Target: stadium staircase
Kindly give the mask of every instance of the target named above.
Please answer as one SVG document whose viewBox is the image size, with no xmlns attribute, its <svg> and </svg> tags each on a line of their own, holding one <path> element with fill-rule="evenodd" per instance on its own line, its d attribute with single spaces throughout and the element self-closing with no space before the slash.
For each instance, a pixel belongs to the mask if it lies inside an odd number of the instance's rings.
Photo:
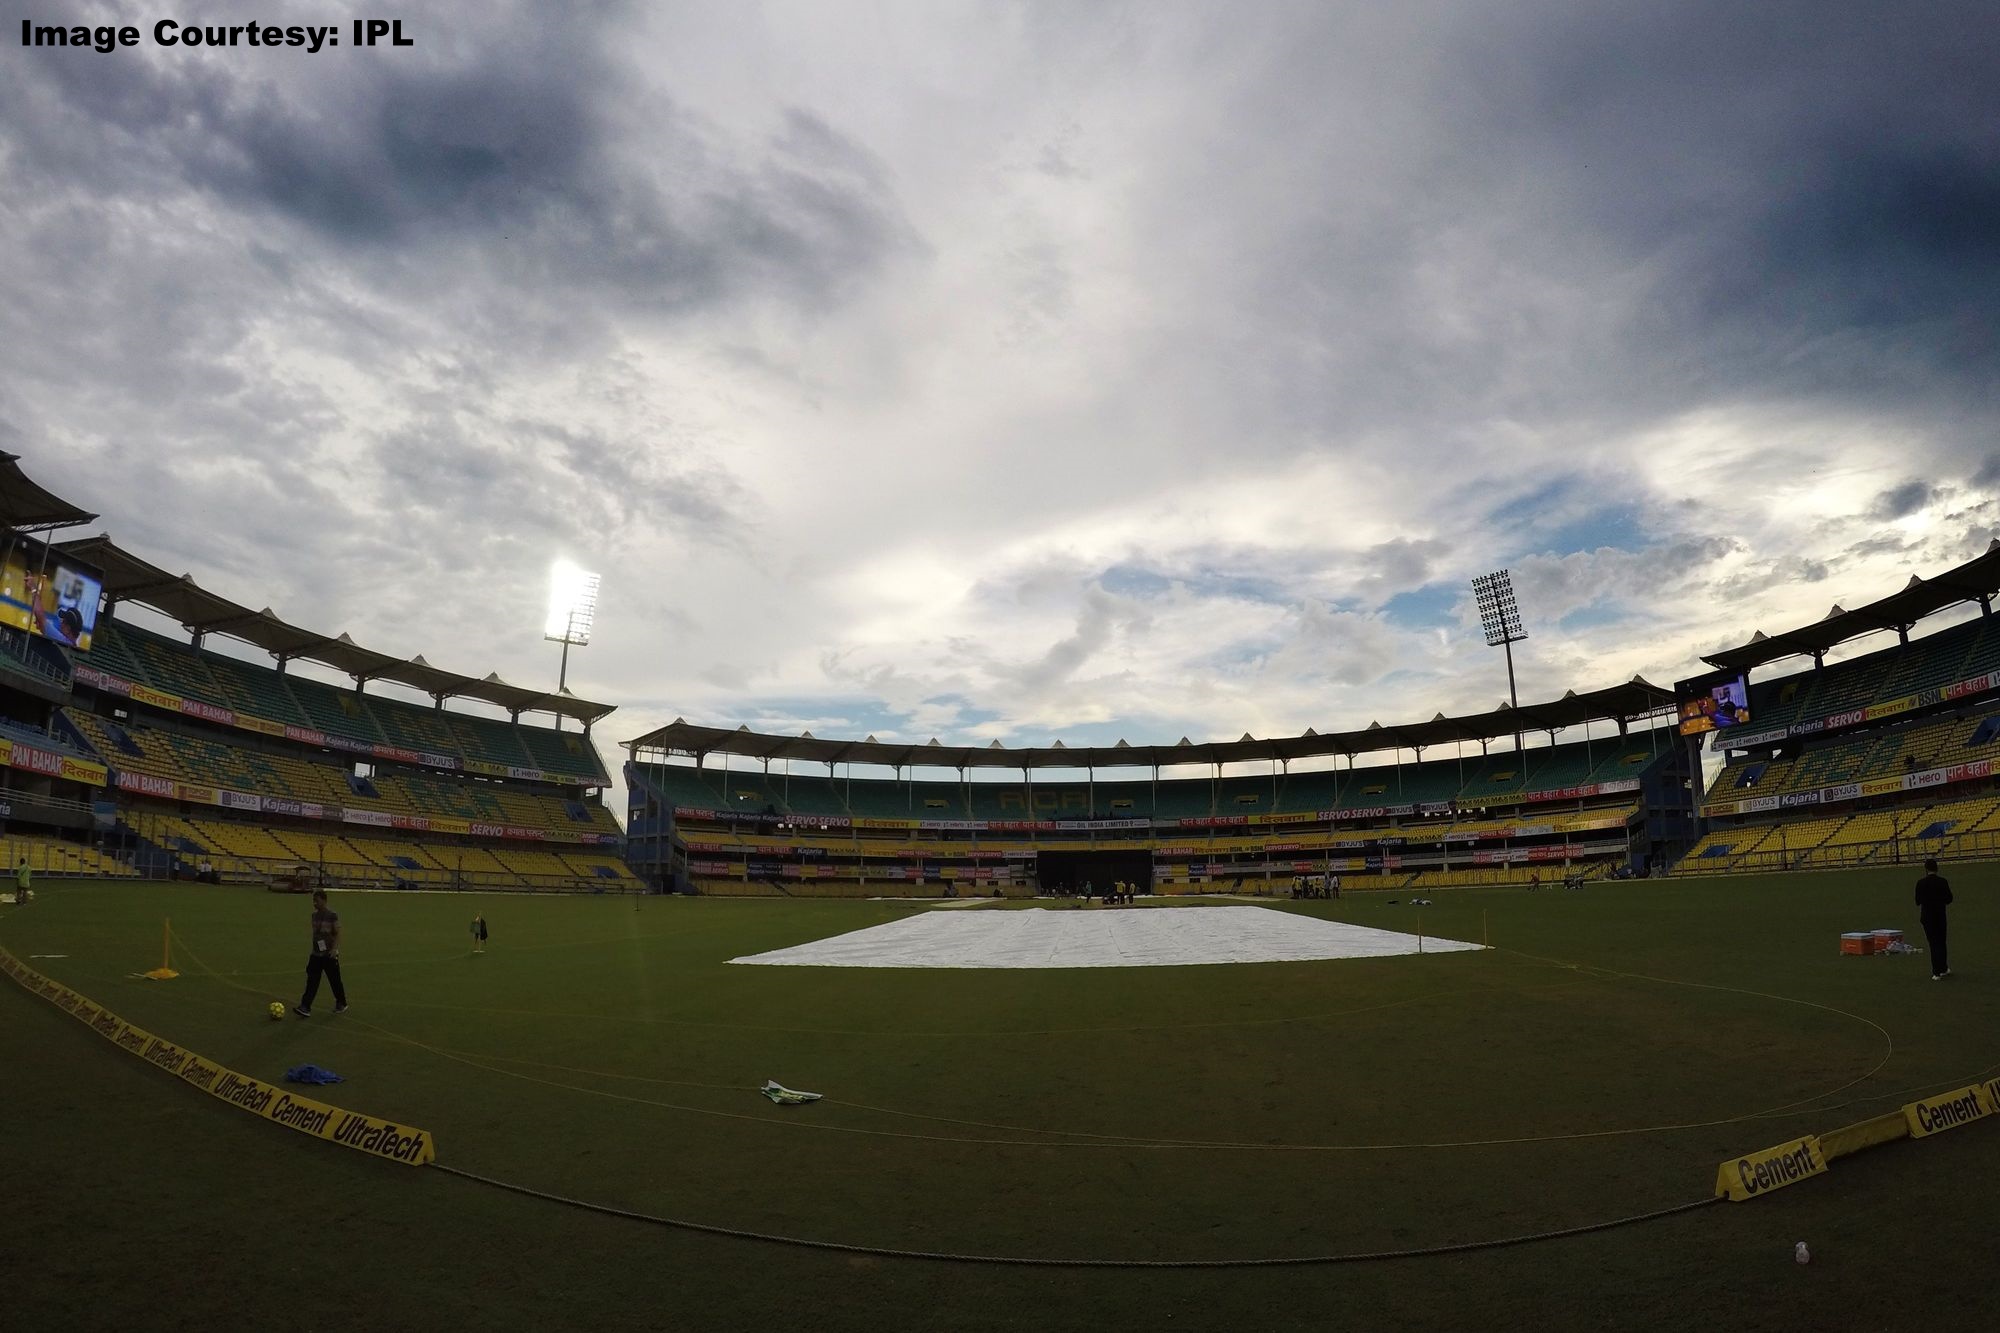
<svg viewBox="0 0 2000 1333">
<path fill-rule="evenodd" d="M 156 829 L 151 837 L 121 820 L 115 825 L 123 861 L 131 865 L 136 873 L 151 878 L 167 878 L 171 873 L 178 858 L 191 865 L 202 859 L 199 847 L 186 849 L 195 854 L 188 858 L 176 839 L 160 840 L 161 831 Z"/>
</svg>

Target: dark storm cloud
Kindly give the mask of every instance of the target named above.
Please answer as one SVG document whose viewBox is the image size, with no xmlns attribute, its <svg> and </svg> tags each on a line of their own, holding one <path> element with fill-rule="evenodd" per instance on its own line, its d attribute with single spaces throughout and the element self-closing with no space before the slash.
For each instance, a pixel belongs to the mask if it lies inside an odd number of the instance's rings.
<svg viewBox="0 0 2000 1333">
<path fill-rule="evenodd" d="M 2000 147 L 1992 136 L 1991 6 L 1947 3 L 1904 12 L 1858 3 L 1744 7 L 1699 3 L 1561 11 L 1560 20 L 1516 30 L 1546 53 L 1526 58 L 1531 109 L 1539 113 L 1536 190 L 1555 192 L 1564 206 L 1558 236 L 1604 246 L 1612 262 L 1652 268 L 1634 333 L 1667 340 L 1653 348 L 1664 369 L 1698 373 L 1710 389 L 1911 397 L 1943 388 L 1988 408 L 2000 359 L 1992 315 L 2000 296 Z"/>
<path fill-rule="evenodd" d="M 1242 146 L 1238 157 L 1205 156 L 1178 181 L 1187 218 L 1208 219 L 1220 200 L 1268 189 L 1272 216 L 1238 213 L 1248 232 L 1228 292 L 1264 331 L 1283 327 L 1295 336 L 1241 339 L 1242 318 L 1181 332 L 1160 352 L 1166 384 L 1252 386 L 1250 442 L 1305 432 L 1347 440 L 1369 431 L 1424 433 L 1443 456 L 1476 454 L 1496 416 L 1543 434 L 1577 427 L 1601 439 L 1704 404 L 1748 401 L 1860 406 L 1955 430 L 1961 459 L 1989 448 L 2000 399 L 2000 141 L 1993 132 L 1991 5 L 1959 3 L 1903 11 L 1856 3 L 1749 6 L 1699 2 L 1636 6 L 1430 4 L 1377 10 L 1304 6 L 1231 15 L 1204 35 L 1230 52 L 1254 39 L 1275 46 L 1221 105 L 1229 119 L 1208 147 Z M 1161 199 L 1163 225 L 1220 245 L 1197 221 L 1184 226 Z"/>
<path fill-rule="evenodd" d="M 1936 489 L 1926 483 L 1914 480 L 1881 492 L 1870 508 L 1868 517 L 1879 520 L 1895 520 L 1917 513 L 1929 505 L 1937 495 Z"/>
<path fill-rule="evenodd" d="M 834 301 L 897 254 L 918 248 L 878 160 L 818 116 L 792 109 L 764 143 L 728 143 L 663 89 L 639 84 L 604 35 L 632 18 L 616 5 L 569 8 L 560 24 L 535 6 L 427 12 L 418 50 L 383 59 L 306 64 L 307 57 L 124 59 L 115 68 L 62 59 L 24 61 L 0 98 L 15 170 L 49 191 L 85 190 L 95 199 L 161 200 L 191 189 L 255 225 L 293 225 L 384 280 L 443 289 L 470 280 L 526 303 L 572 307 L 603 299 L 662 314 L 683 314 L 761 293 L 810 304 Z"/>
</svg>

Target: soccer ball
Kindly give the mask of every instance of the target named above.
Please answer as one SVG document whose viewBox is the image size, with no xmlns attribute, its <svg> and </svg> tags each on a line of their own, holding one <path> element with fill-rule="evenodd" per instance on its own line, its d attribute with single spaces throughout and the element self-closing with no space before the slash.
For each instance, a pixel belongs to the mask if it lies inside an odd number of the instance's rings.
<svg viewBox="0 0 2000 1333">
<path fill-rule="evenodd" d="M 268 1011 L 271 1018 L 275 1020 L 282 1020 L 285 1014 L 285 1007 L 282 1002 L 274 1001 L 268 1006 Z"/>
</svg>

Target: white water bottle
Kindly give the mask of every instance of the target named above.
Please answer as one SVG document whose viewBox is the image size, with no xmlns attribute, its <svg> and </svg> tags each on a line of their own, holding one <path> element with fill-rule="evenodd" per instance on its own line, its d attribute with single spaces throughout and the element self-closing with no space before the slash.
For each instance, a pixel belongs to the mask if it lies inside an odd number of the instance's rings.
<svg viewBox="0 0 2000 1333">
<path fill-rule="evenodd" d="M 1802 1240 L 1796 1243 L 1794 1253 L 1795 1261 L 1802 1266 L 1811 1263 L 1811 1257 L 1806 1243 Z"/>
</svg>

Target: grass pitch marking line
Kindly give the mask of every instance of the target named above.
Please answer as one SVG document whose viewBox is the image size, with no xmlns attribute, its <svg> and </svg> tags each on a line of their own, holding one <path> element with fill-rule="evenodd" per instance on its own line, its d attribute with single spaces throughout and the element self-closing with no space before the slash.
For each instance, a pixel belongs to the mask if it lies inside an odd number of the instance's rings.
<svg viewBox="0 0 2000 1333">
<path fill-rule="evenodd" d="M 1890 1101 L 1902 1103 L 1918 1094 L 1931 1093 L 1944 1086 L 1956 1087 L 1968 1083 L 1982 1083 L 1993 1079 L 2000 1071 L 2000 1061 L 1974 1074 L 1970 1079 L 1939 1080 L 1912 1085 L 1888 1092 L 1867 1094 L 1836 1103 L 1813 1107 L 1803 1111 L 1776 1114 L 1800 1114 L 1830 1112 L 1864 1104 Z"/>
<path fill-rule="evenodd" d="M 1844 1084 L 1820 1094 L 1778 1106 L 1763 1114 L 1777 1115 L 1838 1094 L 1878 1075 L 1894 1059 L 1895 1045 L 1892 1034 L 1871 1019 L 1823 1003 L 1744 988 L 1658 977 L 1596 966 L 1597 971 L 1608 977 L 1653 982 L 1659 984 L 1741 995 L 1811 1008 L 1851 1020 L 1874 1030 L 1884 1040 L 1885 1050 L 1880 1061 L 1867 1072 Z M 1540 961 L 1582 969 L 1594 965 L 1572 964 L 1494 945 L 1495 951 L 1513 953 Z"/>
<path fill-rule="evenodd" d="M 1706 1129 L 1769 1117 L 1770 1112 L 1756 1112 L 1702 1121 L 1542 1135 L 1479 1139 L 1378 1144 L 1281 1144 L 1103 1135 L 1087 1132 L 1016 1126 L 880 1108 L 830 1097 L 823 1100 L 826 1105 L 1026 1135 L 1064 1135 L 1092 1142 L 1052 1142 L 1029 1139 L 995 1139 L 864 1128 L 716 1110 L 588 1087 L 499 1067 L 490 1060 L 534 1065 L 589 1077 L 690 1086 L 640 1075 L 580 1069 L 506 1057 L 486 1057 L 448 1050 L 364 1021 L 355 1024 L 446 1059 L 501 1076 L 603 1099 L 718 1118 L 836 1133 L 971 1146 L 1003 1146 L 1048 1149 L 1074 1148 L 1201 1151 L 1304 1152 L 1377 1152 L 1513 1146 Z"/>
<path fill-rule="evenodd" d="M 430 1132 L 335 1107 L 238 1073 L 139 1028 L 77 992 L 27 967 L 5 949 L 0 947 L 0 969 L 30 993 L 47 1000 L 119 1048 L 230 1105 L 272 1122 L 381 1159 L 409 1165 L 425 1165 L 435 1159 L 435 1143 Z"/>
<path fill-rule="evenodd" d="M 712 1084 L 616 1071 L 596 1070 L 550 1063 L 492 1053 L 454 1051 L 428 1045 L 402 1034 L 373 1024 L 355 1024 L 366 1029 L 357 1035 L 392 1044 L 414 1045 L 445 1058 L 456 1059 L 488 1072 L 511 1078 L 511 1073 L 479 1062 L 490 1060 L 598 1078 L 705 1090 L 734 1092 L 755 1091 L 755 1084 Z M 1191 1147 L 1209 1146 L 1205 1141 L 1154 1140 L 1061 1129 L 1045 1129 L 971 1120 L 876 1106 L 829 1097 L 825 1103 L 874 1113 L 1025 1134 L 1045 1134 L 1107 1141 L 1101 1146 L 1144 1146 L 1149 1143 Z M 1737 1118 L 1744 1121 L 1819 1113 L 1869 1101 L 1898 1100 L 1943 1086 L 1985 1082 L 2000 1071 L 1999 1062 L 1970 1077 L 1935 1081 L 1845 1102 L 1801 1111 L 1758 1112 Z M 683 1110 L 698 1114 L 710 1114 L 705 1108 L 684 1107 L 642 1098 L 643 1104 L 666 1109 Z M 1298 1145 L 1314 1151 L 1361 1148 L 1367 1145 Z M 923 1136 L 930 1141 L 976 1143 L 981 1141 L 955 1136 Z M 553 1082 L 549 1085 L 589 1094 L 590 1090 Z M 1049 1144 L 1039 1145 L 1031 1141 L 1021 1146 L 1100 1146 L 1095 1144 L 1073 1145 Z M 226 977 L 210 972 L 214 979 L 230 985 Z M 1287 1145 L 1249 1145 L 1268 1149 Z M 1829 1158 L 1847 1154 L 1830 1150 Z M 208 970 L 196 957 L 196 965 Z M 1889 1114 L 1900 1118 L 1900 1110 Z"/>
<path fill-rule="evenodd" d="M 449 1050 L 362 1020 L 352 1024 L 443 1058 L 501 1076 L 595 1097 L 679 1112 L 767 1125 L 780 1125 L 835 1133 L 976 1146 L 1012 1146 L 1048 1149 L 1063 1148 L 1308 1152 L 1363 1152 L 1513 1146 L 1713 1128 L 1770 1116 L 1770 1110 L 1705 1121 L 1543 1135 L 1485 1139 L 1384 1144 L 1279 1144 L 1098 1135 L 1084 1132 L 1013 1126 L 900 1111 L 830 1098 L 825 1103 L 879 1113 L 1018 1134 L 1043 1135 L 1054 1134 L 1088 1138 L 1091 1142 L 1054 1142 L 1014 1139 L 1000 1140 L 832 1125 L 797 1119 L 777 1120 L 767 1116 L 696 1107 L 585 1087 L 503 1068 L 489 1062 L 493 1057 L 479 1057 Z M 543 1066 L 587 1076 L 648 1082 L 657 1081 L 644 1076 Z M 191 950 L 186 950 L 190 959 L 205 972 L 235 989 L 250 991 L 215 972 Z M 1678 983 L 1698 987 L 1702 983 Z M 1730 991 L 1727 987 L 1703 987 Z"/>
<path fill-rule="evenodd" d="M 1082 1136 L 1091 1142 L 1055 1142 L 1015 1139 L 987 1139 L 835 1125 L 689 1106 L 576 1085 L 504 1068 L 489 1062 L 510 1057 L 482 1057 L 449 1050 L 363 1020 L 351 1024 L 448 1060 L 497 1075 L 598 1098 L 710 1117 L 855 1135 L 976 1146 L 1002 1146 L 1053 1149 L 1064 1148 L 1294 1152 L 1378 1152 L 1514 1146 L 1705 1129 L 1766 1118 L 1807 1101 L 1818 1101 L 1860 1081 L 1770 1110 L 1702 1121 L 1531 1136 L 1381 1144 L 1280 1144 L 1099 1135 L 1084 1132 L 1013 1126 L 880 1108 L 828 1097 L 825 1104 L 1017 1134 Z M 1724 991 L 1783 1001 L 1790 998 L 1751 991 L 1621 973 L 1609 975 Z M 667 1082 L 643 1076 L 549 1065 L 552 1069 L 595 1077 L 645 1082 Z M 183 949 L 194 964 L 215 979 L 235 989 L 256 993 L 216 972 L 190 949 Z M 1843 1012 L 1808 1001 L 1791 1001 L 1838 1014 Z M 1888 1033 L 1866 1019 L 1859 1019 L 1886 1037 Z M 1548 959 L 1535 960 L 1565 966 L 1578 966 Z"/>
</svg>

